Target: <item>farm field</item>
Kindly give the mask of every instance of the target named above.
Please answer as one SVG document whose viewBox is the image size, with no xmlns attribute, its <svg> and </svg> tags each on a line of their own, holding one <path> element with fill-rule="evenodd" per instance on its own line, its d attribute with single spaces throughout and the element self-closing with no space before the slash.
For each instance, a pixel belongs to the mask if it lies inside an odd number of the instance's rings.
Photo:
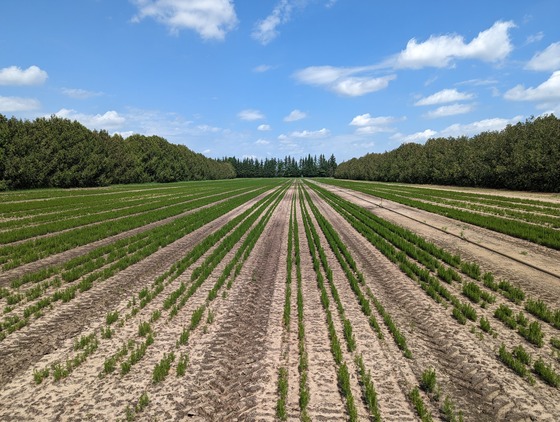
<svg viewBox="0 0 560 422">
<path fill-rule="evenodd" d="M 0 192 L 0 420 L 333 420 L 458 420 L 560 420 L 560 200 L 552 196 L 319 179 L 240 179 L 224 181 L 117 186 L 107 188 Z"/>
</svg>

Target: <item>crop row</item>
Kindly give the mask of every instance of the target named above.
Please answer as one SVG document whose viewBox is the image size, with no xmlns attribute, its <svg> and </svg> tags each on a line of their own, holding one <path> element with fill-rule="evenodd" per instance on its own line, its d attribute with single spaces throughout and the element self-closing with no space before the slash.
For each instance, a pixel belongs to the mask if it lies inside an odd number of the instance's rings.
<svg viewBox="0 0 560 422">
<path fill-rule="evenodd" d="M 419 200 L 427 202 L 440 204 L 445 206 L 468 209 L 480 213 L 493 214 L 512 219 L 521 220 L 541 225 L 546 225 L 556 228 L 560 227 L 560 210 L 552 203 L 542 202 L 539 206 L 520 203 L 513 199 L 502 198 L 502 201 L 485 199 L 483 195 L 463 194 L 458 192 L 429 189 L 425 190 L 421 189 L 397 186 L 387 187 L 379 185 L 375 185 L 375 190 L 385 193 L 390 193 L 400 197 L 408 198 L 412 197 Z"/>
<path fill-rule="evenodd" d="M 181 260 L 172 265 L 167 271 L 156 279 L 151 289 L 145 288 L 139 292 L 138 297 L 140 304 L 136 306 L 136 298 L 132 299 L 132 309 L 121 321 L 120 328 L 163 291 L 164 285 L 169 285 L 216 243 L 223 245 L 230 249 L 237 243 L 259 215 L 268 208 L 265 219 L 270 216 L 271 211 L 277 204 L 286 188 L 281 188 L 268 195 L 242 214 L 230 221 L 213 235 L 206 238 L 198 244 Z M 173 298 L 176 291 L 172 291 L 162 303 L 161 307 L 153 311 L 149 322 L 141 321 L 138 327 L 137 336 L 146 340 L 138 341 L 134 339 L 124 341 L 122 347 L 106 359 L 103 366 L 103 375 L 108 375 L 114 372 L 119 364 L 121 375 L 126 375 L 145 355 L 149 347 L 153 345 L 157 337 L 154 325 L 160 318 L 163 312 L 169 309 L 168 302 Z M 250 249 L 258 237 L 264 226 L 261 221 L 251 232 L 236 255 L 237 260 L 233 259 L 226 268 L 214 287 L 222 282 L 225 273 L 226 278 L 235 265 L 239 265 L 239 258 L 248 256 Z M 196 329 L 208 305 L 217 295 L 209 295 L 206 304 L 196 309 L 193 313 L 190 324 L 182 333 L 176 347 L 187 342 L 189 333 Z M 170 351 L 155 367 L 153 373 L 154 384 L 164 380 L 175 357 L 174 352 Z M 118 311 L 107 313 L 106 326 L 101 329 L 102 339 L 110 338 L 115 334 L 115 330 L 110 328 L 119 320 Z M 210 273 L 204 271 L 199 273 L 196 282 L 192 282 L 187 292 L 185 301 L 193 295 Z M 178 377 L 184 375 L 188 355 L 183 353 L 180 357 L 177 364 L 177 371 Z M 48 376 L 49 368 L 37 371 L 36 382 L 41 382 L 41 376 Z M 197 269 L 205 267 L 210 259 L 206 258 Z M 172 319 L 178 312 L 171 310 L 167 318 Z M 51 368 L 65 367 L 60 363 L 55 363 Z M 62 377 L 68 376 L 71 371 L 66 371 Z M 209 258 L 220 249 L 215 248 Z M 66 368 L 68 364 L 74 360 L 67 360 Z M 209 310 L 209 321 L 212 314 Z M 248 220 L 250 224 L 242 224 Z M 225 236 L 229 231 L 231 235 Z M 237 226 L 236 230 L 231 230 Z"/>
<path fill-rule="evenodd" d="M 113 221 L 107 221 L 99 224 L 74 229 L 51 236 L 32 239 L 25 242 L 6 246 L 0 248 L 0 264 L 3 270 L 11 269 L 36 260 L 102 239 L 183 213 L 187 211 L 210 205 L 221 200 L 226 200 L 230 197 L 229 193 L 225 192 L 220 194 L 191 201 L 186 204 L 178 205 L 140 215 Z"/>
<path fill-rule="evenodd" d="M 347 364 L 344 360 L 340 341 L 338 337 L 330 308 L 330 301 L 321 270 L 321 266 L 326 274 L 330 274 L 329 284 L 333 293 L 332 272 L 325 259 L 319 258 L 325 254 L 320 244 L 319 238 L 305 204 L 302 191 L 300 186 L 299 197 L 300 205 L 309 251 L 311 255 L 316 277 L 317 285 L 320 291 L 321 303 L 326 316 L 330 343 L 330 350 L 337 368 L 337 377 L 339 389 L 345 402 L 348 415 L 350 421 L 356 421 L 358 417 L 357 409 L 350 385 L 350 376 Z M 344 311 L 336 290 L 334 294 L 339 316 L 343 324 L 345 338 L 348 351 L 350 352 L 355 350 L 355 341 L 352 331 L 350 321 L 345 318 Z"/>
<path fill-rule="evenodd" d="M 463 263 L 459 256 L 448 256 L 441 250 L 425 242 L 420 242 L 418 236 L 383 220 L 355 205 L 315 185 L 310 185 L 357 230 L 412 279 L 418 282 L 428 295 L 439 303 L 449 302 L 453 306 L 452 315 L 459 323 L 465 324 L 468 319 L 477 321 L 477 311 L 468 303 L 462 302 L 447 288 L 440 283 L 432 274 L 437 274 L 441 280 L 450 283 L 455 279 L 461 280 L 453 268 L 460 269 L 462 273 L 474 280 L 484 280 L 485 286 L 499 292 L 510 301 L 521 304 L 525 297 L 524 291 L 503 280 L 496 284 L 491 273 L 486 273 L 483 278 L 476 263 Z M 544 345 L 544 337 L 540 323 L 536 321 L 531 322 L 520 312 L 516 317 L 506 304 L 500 304 L 493 315 L 511 328 L 517 328 L 517 332 L 529 342 L 540 348 Z M 478 304 L 483 308 L 496 301 L 496 297 L 480 288 L 474 281 L 462 282 L 461 293 L 473 303 Z M 537 317 L 554 326 L 558 312 L 550 310 L 542 301 L 529 299 L 525 304 L 525 309 Z M 444 259 L 452 265 L 445 270 L 446 274 L 450 272 L 454 275 L 448 280 L 441 275 L 442 264 L 430 256 L 425 256 L 419 249 L 425 252 L 429 250 L 440 259 Z M 480 327 L 484 332 L 494 333 L 487 318 L 480 318 Z"/>
<path fill-rule="evenodd" d="M 74 210 L 68 211 L 70 217 L 62 214 L 43 216 L 43 220 L 50 216 L 48 221 L 41 223 L 35 221 L 15 220 L 2 231 L 2 243 L 7 244 L 17 241 L 47 234 L 54 235 L 59 232 L 66 231 L 88 225 L 93 226 L 106 223 L 110 220 L 113 224 L 124 219 L 137 219 L 144 215 L 169 208 L 170 214 L 161 214 L 171 216 L 184 211 L 184 205 L 192 201 L 211 197 L 217 195 L 216 188 L 179 197 L 175 196 L 149 201 L 143 198 L 139 200 L 137 204 L 124 204 L 119 207 L 114 203 L 104 204 L 102 211 L 97 211 L 91 207 L 87 207 L 87 213 L 80 215 Z"/>
<path fill-rule="evenodd" d="M 416 208 L 437 214 L 505 234 L 523 239 L 555 249 L 560 250 L 560 236 L 558 236 L 558 230 L 552 228 L 521 221 L 489 215 L 485 215 L 460 209 L 451 208 L 417 200 L 413 198 L 395 195 L 390 192 L 379 190 L 367 185 L 348 182 L 334 181 L 328 181 L 327 183 L 351 189 Z"/>
<path fill-rule="evenodd" d="M 100 282 L 155 252 L 160 248 L 167 245 L 185 235 L 232 210 L 254 197 L 266 189 L 264 187 L 257 191 L 250 192 L 244 195 L 234 197 L 206 210 L 200 210 L 170 223 L 129 238 L 123 239 L 113 244 L 99 248 L 82 257 L 74 259 L 66 264 L 53 267 L 31 274 L 26 275 L 12 283 L 16 288 L 31 281 L 46 289 L 50 287 L 60 287 L 60 279 L 71 281 L 76 280 L 81 277 L 80 281 L 65 288 L 60 288 L 51 294 L 42 296 L 26 307 L 20 315 L 7 315 L 0 326 L 0 336 L 4 336 L 28 324 L 30 316 L 40 317 L 43 310 L 59 300 L 65 302 L 72 300 L 77 292 L 83 292 L 90 289 L 94 282 Z M 12 293 L 9 297 L 20 295 L 20 293 Z"/>
</svg>

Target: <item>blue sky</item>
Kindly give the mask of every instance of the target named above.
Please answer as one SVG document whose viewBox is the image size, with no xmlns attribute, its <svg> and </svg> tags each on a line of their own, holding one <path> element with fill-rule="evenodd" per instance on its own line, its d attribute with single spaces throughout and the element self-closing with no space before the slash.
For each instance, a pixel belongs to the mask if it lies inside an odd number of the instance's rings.
<svg viewBox="0 0 560 422">
<path fill-rule="evenodd" d="M 404 142 L 423 142 L 430 137 L 471 135 L 548 113 L 560 114 L 560 3 L 556 0 L 425 0 L 364 1 L 360 0 L 3 0 L 0 16 L 0 114 L 27 119 L 55 114 L 77 120 L 92 129 L 104 129 L 112 133 L 158 135 L 211 157 L 235 156 L 273 157 L 334 154 L 339 162 L 368 153 L 394 149 Z"/>
</svg>

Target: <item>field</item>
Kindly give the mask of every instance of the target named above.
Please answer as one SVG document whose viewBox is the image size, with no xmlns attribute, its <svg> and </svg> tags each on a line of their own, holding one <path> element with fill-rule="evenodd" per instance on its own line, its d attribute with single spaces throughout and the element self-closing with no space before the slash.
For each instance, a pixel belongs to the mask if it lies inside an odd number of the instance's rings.
<svg viewBox="0 0 560 422">
<path fill-rule="evenodd" d="M 475 421 L 519 420 L 560 421 L 560 197 L 556 195 L 331 180 L 281 179 L 253 179 L 221 181 L 115 186 L 107 188 L 10 192 L 0 195 L 0 420 L 314 420 Z"/>
</svg>

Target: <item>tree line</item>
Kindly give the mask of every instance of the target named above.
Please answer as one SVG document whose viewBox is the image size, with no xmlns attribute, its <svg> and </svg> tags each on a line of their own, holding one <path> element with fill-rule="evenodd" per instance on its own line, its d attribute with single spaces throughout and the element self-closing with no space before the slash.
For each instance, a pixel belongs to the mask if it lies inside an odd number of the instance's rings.
<svg viewBox="0 0 560 422">
<path fill-rule="evenodd" d="M 189 149 L 185 146 L 172 144 L 158 136 L 133 135 L 125 139 L 118 134 L 110 135 L 105 131 L 91 131 L 78 122 L 54 116 L 47 118 L 38 118 L 33 121 L 8 118 L 0 113 L 0 190 L 57 187 L 87 187 L 134 183 L 157 182 L 170 182 L 194 180 L 235 178 L 235 170 L 231 164 L 210 159 Z"/>
<path fill-rule="evenodd" d="M 332 154 L 328 160 L 322 153 L 319 157 L 309 155 L 298 160 L 291 156 L 287 156 L 282 159 L 272 158 L 260 159 L 249 157 L 241 159 L 234 157 L 225 157 L 220 161 L 230 163 L 236 171 L 237 177 L 242 178 L 283 177 L 333 177 L 337 167 L 336 157 Z"/>
<path fill-rule="evenodd" d="M 335 173 L 335 178 L 409 183 L 437 184 L 535 191 L 560 192 L 560 120 L 553 115 L 547 115 L 508 126 L 501 131 L 484 132 L 472 137 L 454 137 L 430 139 L 424 145 L 413 143 L 406 143 L 394 150 L 382 153 L 373 153 L 341 163 Z"/>
</svg>

